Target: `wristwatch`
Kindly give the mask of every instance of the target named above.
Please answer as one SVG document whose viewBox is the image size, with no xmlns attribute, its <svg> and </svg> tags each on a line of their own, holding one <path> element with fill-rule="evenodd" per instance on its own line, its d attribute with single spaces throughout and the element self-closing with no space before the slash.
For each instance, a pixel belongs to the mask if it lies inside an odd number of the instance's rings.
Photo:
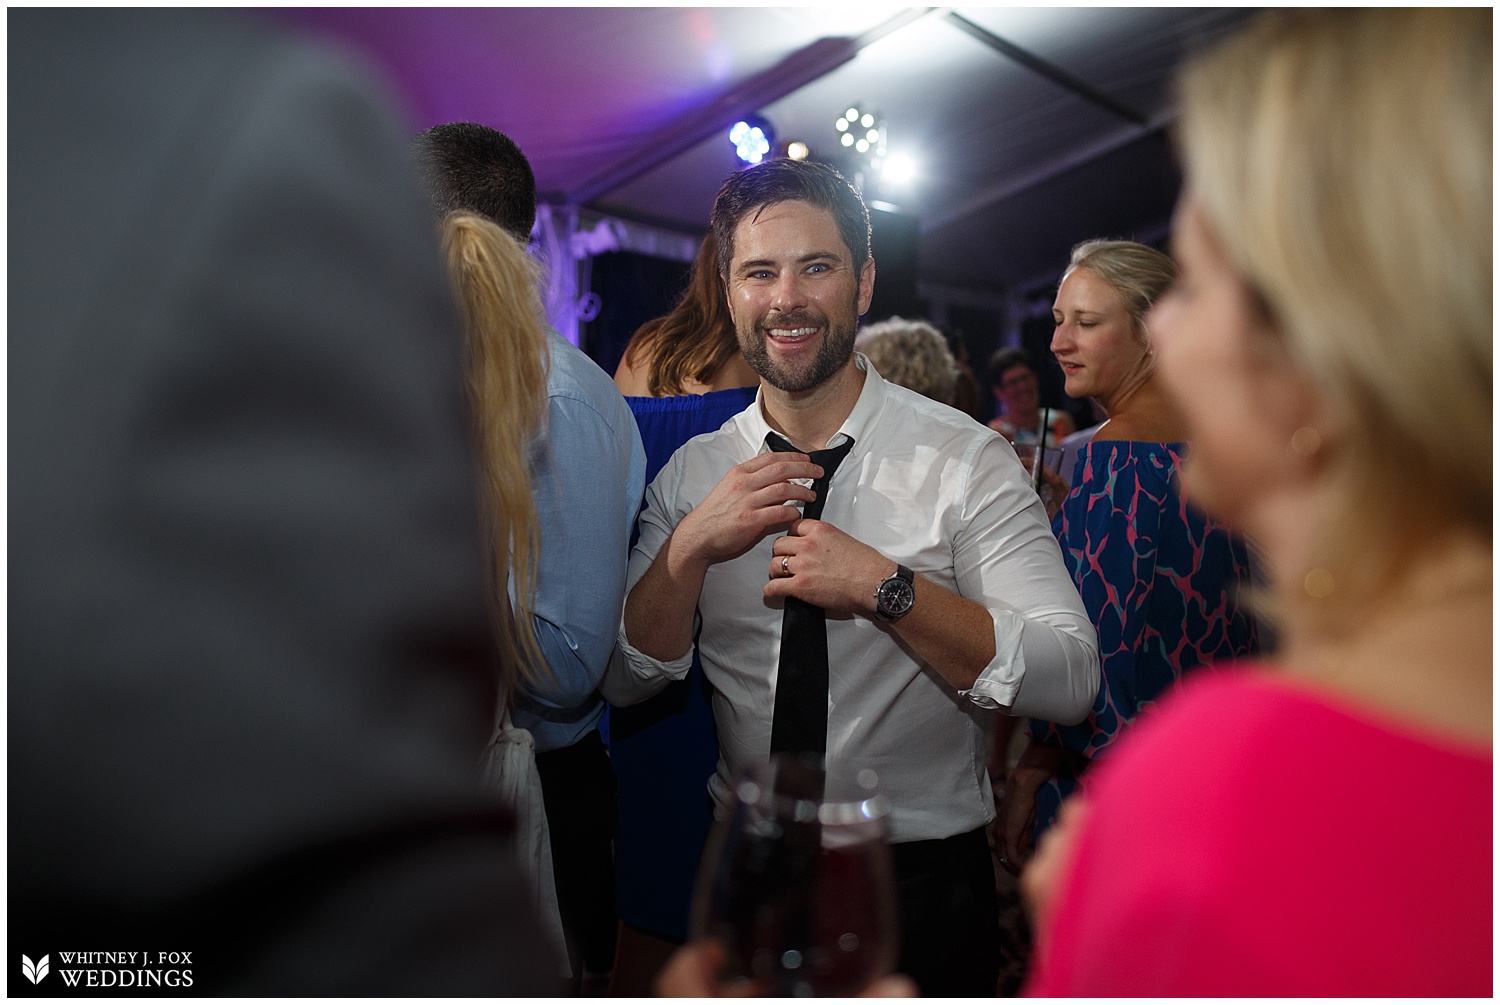
<svg viewBox="0 0 1500 1005">
<path fill-rule="evenodd" d="M 898 564 L 896 573 L 882 582 L 875 592 L 876 603 L 875 616 L 879 621 L 893 622 L 909 612 L 914 604 L 913 573 L 911 569 Z"/>
</svg>

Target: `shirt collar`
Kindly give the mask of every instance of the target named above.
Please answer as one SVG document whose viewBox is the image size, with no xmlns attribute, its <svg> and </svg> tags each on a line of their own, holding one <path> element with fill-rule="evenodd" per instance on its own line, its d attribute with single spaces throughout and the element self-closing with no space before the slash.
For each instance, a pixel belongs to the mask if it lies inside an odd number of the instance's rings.
<svg viewBox="0 0 1500 1005">
<path fill-rule="evenodd" d="M 864 382 L 855 406 L 829 441 L 826 447 L 836 447 L 846 438 L 853 438 L 855 442 L 854 452 L 861 452 L 870 442 L 866 434 L 873 425 L 885 400 L 887 383 L 870 363 L 865 354 L 855 351 L 854 356 L 855 364 L 864 375 Z M 766 434 L 773 431 L 764 416 L 763 405 L 764 383 L 756 394 L 754 407 L 750 409 L 745 430 L 747 441 L 755 447 L 757 455 L 769 449 L 765 445 Z"/>
</svg>

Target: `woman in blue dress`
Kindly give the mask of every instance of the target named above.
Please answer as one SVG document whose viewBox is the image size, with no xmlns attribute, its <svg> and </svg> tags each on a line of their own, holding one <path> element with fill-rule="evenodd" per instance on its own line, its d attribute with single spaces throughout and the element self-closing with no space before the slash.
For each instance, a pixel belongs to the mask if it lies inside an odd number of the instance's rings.
<svg viewBox="0 0 1500 1005">
<path fill-rule="evenodd" d="M 615 996 L 652 996 L 655 975 L 687 936 L 688 915 L 701 852 L 713 819 L 706 785 L 717 766 L 718 748 L 707 684 L 696 658 L 688 677 L 640 704 L 610 708 L 610 751 L 618 782 L 619 814 L 616 842 L 617 908 L 621 923 L 611 994 Z M 754 401 L 760 379 L 742 357 L 719 279 L 716 242 L 710 233 L 699 250 L 687 291 L 671 314 L 646 323 L 634 333 L 614 378 L 635 416 L 646 451 L 648 484 L 679 446 L 695 435 L 714 431 Z"/>
<path fill-rule="evenodd" d="M 1194 669 L 1254 653 L 1257 630 L 1240 590 L 1249 582 L 1249 560 L 1244 543 L 1181 499 L 1177 475 L 1185 450 L 1182 421 L 1160 387 L 1144 319 L 1153 301 L 1175 281 L 1175 264 L 1164 254 L 1131 241 L 1090 241 L 1075 247 L 1054 304 L 1053 352 L 1063 370 L 1069 396 L 1094 398 L 1109 417 L 1081 452 L 1068 492 L 1052 522 L 1066 563 L 1098 633 L 1102 681 L 1092 712 L 1083 723 L 1068 727 L 1033 719 L 1029 726 L 1029 743 L 1008 781 L 1001 814 L 1002 864 L 1016 872 L 1030 855 L 1035 837 L 1054 821 L 1061 801 L 1077 787 L 1079 778 L 1143 709 Z"/>
</svg>

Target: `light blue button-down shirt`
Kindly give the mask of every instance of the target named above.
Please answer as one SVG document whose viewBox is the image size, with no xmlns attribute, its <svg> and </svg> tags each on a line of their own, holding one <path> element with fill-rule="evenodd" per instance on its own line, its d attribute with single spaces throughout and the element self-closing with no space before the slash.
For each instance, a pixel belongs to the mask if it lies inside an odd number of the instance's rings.
<svg viewBox="0 0 1500 1005">
<path fill-rule="evenodd" d="M 631 532 L 644 491 L 645 454 L 635 419 L 610 377 L 594 361 L 555 332 L 549 331 L 550 360 L 546 429 L 532 446 L 531 473 L 541 539 L 532 622 L 552 679 L 522 688 L 516 699 L 513 722 L 533 734 L 538 752 L 569 747 L 597 726 L 605 705 L 597 690 L 613 649 L 621 618 Z"/>
</svg>

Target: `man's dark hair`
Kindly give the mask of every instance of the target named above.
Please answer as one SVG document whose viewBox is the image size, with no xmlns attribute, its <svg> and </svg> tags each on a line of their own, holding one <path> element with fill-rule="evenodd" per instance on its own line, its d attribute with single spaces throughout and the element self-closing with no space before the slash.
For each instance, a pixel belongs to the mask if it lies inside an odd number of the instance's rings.
<svg viewBox="0 0 1500 1005">
<path fill-rule="evenodd" d="M 728 178 L 717 195 L 711 218 L 711 225 L 719 246 L 719 269 L 721 276 L 727 278 L 734 251 L 733 240 L 740 221 L 750 213 L 785 201 L 803 201 L 829 211 L 834 218 L 841 238 L 851 253 L 856 276 L 871 256 L 869 214 L 861 196 L 837 170 L 826 164 L 777 158 L 736 172 Z"/>
<path fill-rule="evenodd" d="M 991 388 L 1000 386 L 1005 372 L 1017 366 L 1024 366 L 1037 376 L 1037 368 L 1027 352 L 1019 347 L 1006 347 L 998 350 L 990 358 L 987 374 Z"/>
<path fill-rule="evenodd" d="M 462 121 L 435 126 L 417 135 L 411 145 L 435 212 L 441 217 L 455 211 L 473 212 L 497 224 L 524 243 L 528 241 L 536 217 L 536 185 L 531 166 L 519 147 L 507 136 L 487 126 Z"/>
</svg>

